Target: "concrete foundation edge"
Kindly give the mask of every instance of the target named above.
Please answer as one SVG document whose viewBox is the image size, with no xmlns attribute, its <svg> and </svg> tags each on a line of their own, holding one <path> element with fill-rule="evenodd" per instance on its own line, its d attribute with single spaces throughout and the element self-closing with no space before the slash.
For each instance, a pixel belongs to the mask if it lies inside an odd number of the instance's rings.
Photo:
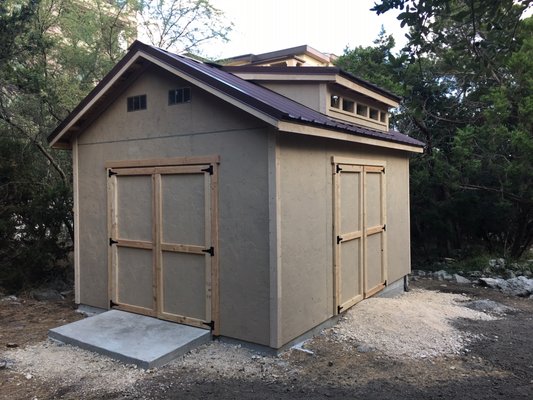
<svg viewBox="0 0 533 400">
<path fill-rule="evenodd" d="M 198 338 L 177 349 L 158 358 L 150 361 L 141 360 L 91 345 L 86 343 L 63 335 L 51 329 L 48 333 L 48 337 L 53 340 L 61 343 L 71 345 L 106 356 L 127 364 L 134 364 L 141 368 L 146 369 L 154 368 L 162 366 L 185 354 L 195 348 L 211 341 L 211 335 L 206 335 Z"/>
<path fill-rule="evenodd" d="M 406 292 L 406 279 L 407 275 L 403 277 L 392 283 L 387 285 L 384 289 L 375 296 L 376 297 L 391 298 L 396 297 Z"/>
</svg>

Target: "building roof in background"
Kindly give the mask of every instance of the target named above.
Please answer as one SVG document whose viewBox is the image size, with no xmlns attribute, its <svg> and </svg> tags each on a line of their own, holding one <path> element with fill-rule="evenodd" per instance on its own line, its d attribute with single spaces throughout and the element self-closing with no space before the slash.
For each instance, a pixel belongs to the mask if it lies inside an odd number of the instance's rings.
<svg viewBox="0 0 533 400">
<path fill-rule="evenodd" d="M 232 57 L 217 61 L 223 65 L 249 65 L 262 64 L 299 56 L 306 55 L 326 65 L 331 65 L 338 58 L 335 55 L 321 52 L 307 45 L 303 45 L 294 47 L 260 54 L 248 54 Z"/>
</svg>

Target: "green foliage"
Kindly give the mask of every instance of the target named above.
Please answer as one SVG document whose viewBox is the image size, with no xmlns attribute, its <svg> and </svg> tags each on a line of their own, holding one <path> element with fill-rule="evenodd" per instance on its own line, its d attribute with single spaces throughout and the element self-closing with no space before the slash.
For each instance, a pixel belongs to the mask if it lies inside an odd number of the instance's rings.
<svg viewBox="0 0 533 400">
<path fill-rule="evenodd" d="M 401 56 L 398 60 L 392 53 L 392 49 L 396 46 L 392 35 L 387 35 L 382 26 L 382 28 L 378 38 L 374 41 L 375 47 L 364 47 L 360 46 L 352 50 L 346 48 L 343 56 L 338 59 L 336 65 L 346 71 L 362 77 L 375 84 L 396 93 L 402 93 L 402 88 L 399 77 L 401 71 L 405 60 Z"/>
<path fill-rule="evenodd" d="M 194 51 L 199 54 L 201 45 L 207 41 L 219 40 L 223 42 L 228 42 L 228 36 L 232 29 L 233 25 L 225 19 L 223 12 L 213 6 L 209 0 L 140 0 L 140 28 L 152 45 L 179 53 Z"/>
<path fill-rule="evenodd" d="M 119 41 L 128 38 L 132 31 L 125 14 L 128 1 L 115 4 L 102 0 L 83 2 L 68 0 L 9 0 L 0 3 L 0 33 L 3 39 L 0 43 L 0 286 L 10 290 L 18 290 L 30 285 L 34 285 L 66 272 L 63 266 L 72 247 L 73 228 L 70 165 L 70 156 L 68 152 L 48 148 L 46 137 L 52 130 L 111 67 L 124 52 Z"/>
<path fill-rule="evenodd" d="M 395 7 L 403 10 L 399 17 L 402 24 L 409 26 L 408 44 L 400 53 L 391 57 L 392 46 L 382 47 L 383 33 L 374 47 L 349 50 L 339 59 L 339 65 L 364 78 L 382 85 L 402 95 L 404 100 L 392 119 L 396 128 L 426 142 L 425 154 L 413 158 L 411 165 L 411 191 L 413 254 L 414 259 L 442 257 L 463 257 L 484 252 L 518 258 L 526 252 L 533 242 L 533 42 L 533 18 L 520 19 L 530 2 L 477 0 L 469 1 L 450 0 L 440 1 L 383 0 L 374 8 L 379 14 Z"/>
<path fill-rule="evenodd" d="M 145 2 L 138 0 L 0 0 L 0 125 L 0 287 L 11 290 L 18 290 L 65 273 L 64 264 L 72 247 L 73 231 L 70 152 L 48 149 L 46 137 L 69 113 L 122 56 L 137 33 L 136 12 L 149 17 L 146 23 L 150 26 L 164 27 L 163 36 L 170 46 L 181 42 L 188 49 L 194 48 L 205 40 L 216 38 L 226 40 L 231 26 L 224 21 L 223 14 L 206 0 Z"/>
</svg>

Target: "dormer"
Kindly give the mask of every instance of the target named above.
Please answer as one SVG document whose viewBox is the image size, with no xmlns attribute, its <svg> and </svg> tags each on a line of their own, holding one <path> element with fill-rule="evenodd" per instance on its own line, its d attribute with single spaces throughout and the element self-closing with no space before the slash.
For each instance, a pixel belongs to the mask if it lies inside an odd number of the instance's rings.
<svg viewBox="0 0 533 400">
<path fill-rule="evenodd" d="M 249 65 L 223 67 L 224 71 L 229 72 L 243 79 L 251 81 L 294 100 L 306 106 L 338 120 L 382 131 L 389 131 L 389 109 L 399 106 L 400 98 L 388 91 L 350 74 L 336 67 L 323 67 L 309 66 L 304 68 L 290 67 L 270 67 Z"/>
<path fill-rule="evenodd" d="M 355 124 L 381 131 L 389 132 L 389 109 L 398 107 L 401 98 L 388 91 L 333 66 L 337 57 L 331 54 L 322 53 L 312 47 L 305 45 L 256 55 L 250 54 L 230 58 L 219 62 L 223 65 L 222 69 L 235 75 L 242 79 L 251 81 L 289 98 L 339 121 Z"/>
</svg>

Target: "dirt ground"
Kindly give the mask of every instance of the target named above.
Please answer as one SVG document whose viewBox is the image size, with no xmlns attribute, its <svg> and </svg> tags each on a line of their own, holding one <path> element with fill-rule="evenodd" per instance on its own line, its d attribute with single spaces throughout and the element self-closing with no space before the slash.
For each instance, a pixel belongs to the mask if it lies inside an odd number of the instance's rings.
<svg viewBox="0 0 533 400">
<path fill-rule="evenodd" d="M 59 346 L 45 339 L 48 329 L 82 318 L 74 309 L 71 299 L 55 302 L 39 302 L 25 298 L 0 302 L 0 399 L 323 399 L 533 399 L 533 299 L 508 297 L 493 289 L 421 279 L 410 286 L 414 290 L 405 296 L 409 301 L 390 299 L 370 299 L 352 308 L 341 323 L 304 344 L 304 350 L 290 350 L 278 356 L 264 356 L 240 346 L 216 342 L 204 346 L 161 368 L 144 371 L 68 346 Z M 511 308 L 503 312 L 464 311 L 469 300 L 490 299 Z M 364 330 L 360 321 L 366 321 Z"/>
</svg>

